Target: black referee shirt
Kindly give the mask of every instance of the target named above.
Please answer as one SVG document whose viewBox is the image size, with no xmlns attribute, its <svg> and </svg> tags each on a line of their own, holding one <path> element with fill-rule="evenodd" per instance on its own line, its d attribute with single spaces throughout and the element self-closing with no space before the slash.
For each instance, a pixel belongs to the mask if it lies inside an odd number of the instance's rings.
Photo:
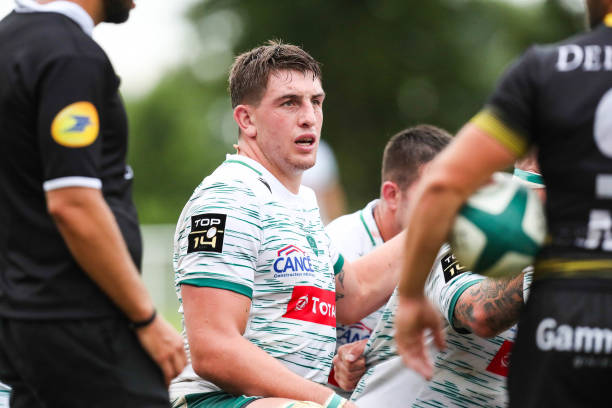
<svg viewBox="0 0 612 408">
<path fill-rule="evenodd" d="M 117 221 L 134 262 L 140 267 L 141 255 L 141 239 L 135 208 L 131 199 L 131 172 L 125 162 L 127 146 L 127 117 L 118 91 L 119 81 L 104 51 L 70 18 L 58 13 L 13 13 L 0 22 L 0 316 L 28 319 L 73 318 L 90 318 L 117 314 L 118 310 L 77 265 L 46 208 L 45 191 L 68 186 L 86 186 L 100 188 Z"/>
</svg>

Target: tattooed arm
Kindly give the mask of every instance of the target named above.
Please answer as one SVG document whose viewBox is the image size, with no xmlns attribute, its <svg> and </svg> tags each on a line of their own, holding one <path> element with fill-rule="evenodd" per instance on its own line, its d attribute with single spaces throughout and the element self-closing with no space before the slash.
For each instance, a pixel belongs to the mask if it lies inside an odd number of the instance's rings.
<svg viewBox="0 0 612 408">
<path fill-rule="evenodd" d="M 507 279 L 495 279 L 487 278 L 467 289 L 460 297 L 454 309 L 454 326 L 466 328 L 480 337 L 493 337 L 514 325 L 518 320 L 520 311 L 523 304 L 523 272 L 515 277 Z"/>
</svg>

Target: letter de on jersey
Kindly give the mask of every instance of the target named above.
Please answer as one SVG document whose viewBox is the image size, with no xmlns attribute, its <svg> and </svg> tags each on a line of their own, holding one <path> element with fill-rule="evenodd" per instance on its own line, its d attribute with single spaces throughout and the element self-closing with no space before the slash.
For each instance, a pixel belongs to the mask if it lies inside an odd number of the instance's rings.
<svg viewBox="0 0 612 408">
<path fill-rule="evenodd" d="M 191 231 L 188 237 L 188 253 L 199 252 L 213 252 L 220 253 L 222 252 L 225 228 L 227 214 L 217 214 L 211 213 L 191 216 Z"/>
</svg>

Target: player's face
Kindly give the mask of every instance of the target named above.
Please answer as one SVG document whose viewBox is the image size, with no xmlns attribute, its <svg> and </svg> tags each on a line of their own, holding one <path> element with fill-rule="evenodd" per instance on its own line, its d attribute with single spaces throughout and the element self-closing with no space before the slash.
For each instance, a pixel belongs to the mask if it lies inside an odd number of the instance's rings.
<svg viewBox="0 0 612 408">
<path fill-rule="evenodd" d="M 302 172 L 315 164 L 317 150 L 323 119 L 322 105 L 325 95 L 322 88 L 321 81 L 310 73 L 303 74 L 297 71 L 289 71 L 285 70 L 270 74 L 266 90 L 259 104 L 252 110 L 251 117 L 257 132 L 255 142 L 263 157 L 263 165 L 273 174 L 282 181 L 286 178 L 293 180 L 297 177 L 301 177 Z"/>
<path fill-rule="evenodd" d="M 591 28 L 595 27 L 602 22 L 605 16 L 609 12 L 608 10 L 610 6 L 610 0 L 586 0 L 587 13 L 588 23 Z"/>
<path fill-rule="evenodd" d="M 123 23 L 128 19 L 131 9 L 135 7 L 133 0 L 103 0 L 104 15 L 105 15 L 104 21 L 110 23 Z"/>
</svg>

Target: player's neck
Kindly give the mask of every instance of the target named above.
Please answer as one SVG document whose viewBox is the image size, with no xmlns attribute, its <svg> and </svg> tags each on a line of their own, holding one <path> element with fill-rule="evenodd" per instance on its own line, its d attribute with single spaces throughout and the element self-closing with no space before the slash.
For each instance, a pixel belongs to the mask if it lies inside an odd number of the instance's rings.
<svg viewBox="0 0 612 408">
<path fill-rule="evenodd" d="M 381 237 L 384 242 L 388 241 L 400 232 L 395 226 L 395 215 L 382 199 L 373 207 L 373 216 Z"/>
</svg>

